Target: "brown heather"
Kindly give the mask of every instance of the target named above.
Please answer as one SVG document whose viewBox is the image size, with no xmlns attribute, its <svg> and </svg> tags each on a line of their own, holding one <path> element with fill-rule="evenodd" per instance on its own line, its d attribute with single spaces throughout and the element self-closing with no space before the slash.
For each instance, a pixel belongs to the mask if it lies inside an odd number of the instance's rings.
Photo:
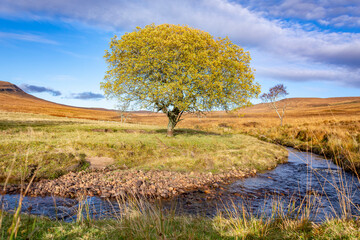
<svg viewBox="0 0 360 240">
<path fill-rule="evenodd" d="M 180 122 L 175 139 L 165 137 L 167 118 L 162 114 L 141 112 L 133 113 L 128 118 L 129 124 L 110 122 L 121 118 L 116 112 L 104 110 L 78 108 L 51 103 L 34 97 L 23 92 L 10 83 L 0 82 L 0 161 L 2 177 L 33 179 L 34 176 L 62 179 L 57 177 L 71 170 L 78 171 L 77 175 L 87 177 L 87 157 L 105 157 L 114 159 L 116 168 L 125 167 L 134 172 L 159 171 L 165 169 L 177 174 L 197 170 L 199 175 L 207 173 L 224 174 L 234 167 L 262 169 L 271 168 L 283 160 L 284 151 L 280 148 L 237 133 L 245 133 L 267 141 L 325 154 L 339 164 L 349 169 L 359 169 L 360 119 L 360 97 L 319 99 L 314 98 L 288 99 L 289 107 L 284 120 L 284 127 L 279 127 L 280 121 L 272 111 L 262 104 L 237 112 L 213 112 L 204 116 L 186 115 L 184 121 Z M 114 219 L 98 220 L 82 217 L 80 207 L 76 223 L 67 223 L 60 221 L 50 221 L 46 218 L 9 213 L 0 210 L 0 239 L 11 239 L 16 236 L 20 239 L 268 239 L 360 239 L 358 215 L 351 219 L 343 217 L 326 221 L 320 224 L 310 222 L 306 215 L 295 218 L 284 215 L 279 218 L 260 218 L 242 211 L 241 207 L 226 217 L 220 214 L 213 218 L 183 215 L 178 217 L 171 211 L 163 211 L 156 205 L 150 205 L 137 198 L 127 203 L 128 209 Z M 47 163 L 40 168 L 31 164 L 36 160 Z M 72 118 L 94 119 L 107 121 L 80 120 Z M 169 150 L 166 155 L 162 155 L 165 149 Z M 189 157 L 197 159 L 194 163 Z M 33 169 L 36 173 L 31 177 Z M 230 160 L 224 162 L 224 157 Z M 241 154 L 240 159 L 235 156 Z M 150 158 L 154 160 L 143 161 Z M 69 117 L 62 118 L 52 116 Z M 339 195 L 343 194 L 339 189 Z"/>
<path fill-rule="evenodd" d="M 178 128 L 188 128 L 219 133 L 245 133 L 267 141 L 278 143 L 284 145 L 325 155 L 346 168 L 351 170 L 358 169 L 360 165 L 360 97 L 342 97 L 338 98 L 296 98 L 281 100 L 287 102 L 287 108 L 283 127 L 280 127 L 280 121 L 275 112 L 265 104 L 260 104 L 234 112 L 213 112 L 203 115 L 186 114 L 183 121 L 179 123 Z M 8 112 L 21 112 L 43 114 L 62 117 L 116 121 L 120 121 L 121 117 L 116 111 L 72 107 L 53 103 L 37 98 L 25 93 L 13 84 L 0 81 L 0 110 Z M 164 114 L 148 112 L 131 112 L 126 120 L 130 123 L 164 126 L 169 122 Z"/>
</svg>

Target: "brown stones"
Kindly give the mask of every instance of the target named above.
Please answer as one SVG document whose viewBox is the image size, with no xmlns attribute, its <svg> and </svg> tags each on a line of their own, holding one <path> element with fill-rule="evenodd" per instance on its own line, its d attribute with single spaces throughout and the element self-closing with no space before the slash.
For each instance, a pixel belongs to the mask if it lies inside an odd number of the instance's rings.
<svg viewBox="0 0 360 240">
<path fill-rule="evenodd" d="M 35 196 L 54 195 L 62 197 L 66 197 L 75 198 L 83 195 L 94 196 L 99 196 L 103 198 L 125 197 L 127 195 L 141 196 L 152 199 L 161 198 L 167 199 L 186 192 L 198 189 L 209 197 L 217 189 L 221 189 L 221 185 L 229 183 L 237 179 L 256 174 L 255 170 L 249 170 L 245 172 L 234 169 L 227 172 L 219 174 L 190 172 L 192 173 L 151 170 L 147 171 L 135 170 L 119 170 L 99 169 L 92 172 L 86 172 L 70 173 L 54 180 L 42 180 L 32 184 L 28 195 Z M 2 194 L 20 192 L 20 187 L 15 185 L 9 185 Z"/>
</svg>

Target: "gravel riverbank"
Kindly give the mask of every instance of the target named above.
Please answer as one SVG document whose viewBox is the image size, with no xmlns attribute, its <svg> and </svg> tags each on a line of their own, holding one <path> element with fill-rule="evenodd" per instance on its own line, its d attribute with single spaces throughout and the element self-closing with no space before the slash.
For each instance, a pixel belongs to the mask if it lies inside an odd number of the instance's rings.
<svg viewBox="0 0 360 240">
<path fill-rule="evenodd" d="M 115 170 L 103 169 L 90 172 L 83 171 L 79 172 L 71 172 L 54 180 L 41 180 L 32 184 L 27 195 L 30 196 L 45 196 L 50 195 L 69 198 L 77 198 L 85 195 L 90 196 L 98 196 L 104 198 L 113 198 L 130 195 L 134 195 L 150 199 L 154 199 L 158 198 L 167 199 L 188 191 L 199 189 L 216 189 L 222 184 L 226 184 L 238 179 L 256 175 L 256 170 L 249 170 L 245 171 L 235 170 L 231 170 L 225 173 L 216 174 L 208 173 L 186 173 L 167 171 L 151 170 L 147 171 L 137 170 Z M 8 185 L 5 190 L 1 187 L 0 194 L 14 194 L 20 192 L 20 185 Z"/>
</svg>

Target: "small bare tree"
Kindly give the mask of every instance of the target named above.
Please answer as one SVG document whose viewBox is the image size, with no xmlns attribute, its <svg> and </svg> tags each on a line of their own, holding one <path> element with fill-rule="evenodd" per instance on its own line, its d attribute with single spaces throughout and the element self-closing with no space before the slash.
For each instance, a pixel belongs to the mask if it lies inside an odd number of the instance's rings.
<svg viewBox="0 0 360 240">
<path fill-rule="evenodd" d="M 268 93 L 265 93 L 260 96 L 260 99 L 265 103 L 269 103 L 270 107 L 275 110 L 277 114 L 280 119 L 280 126 L 284 125 L 283 124 L 283 119 L 285 115 L 285 111 L 287 106 L 289 104 L 283 101 L 281 104 L 278 101 L 284 98 L 289 93 L 286 91 L 286 87 L 282 84 L 278 84 L 270 89 Z"/>
<path fill-rule="evenodd" d="M 130 102 L 119 102 L 115 107 L 117 112 L 120 114 L 121 122 L 124 123 L 125 123 L 127 119 L 130 115 L 130 114 L 131 113 L 127 112 L 130 106 Z"/>
</svg>

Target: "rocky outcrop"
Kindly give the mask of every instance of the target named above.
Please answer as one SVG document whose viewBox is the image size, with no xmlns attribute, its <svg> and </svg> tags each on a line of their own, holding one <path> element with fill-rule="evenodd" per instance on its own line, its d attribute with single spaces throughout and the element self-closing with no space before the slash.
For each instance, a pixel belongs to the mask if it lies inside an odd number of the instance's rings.
<svg viewBox="0 0 360 240">
<path fill-rule="evenodd" d="M 0 92 L 11 93 L 18 93 L 25 94 L 25 92 L 21 89 L 15 85 L 8 82 L 2 81 L 0 81 Z"/>
</svg>

